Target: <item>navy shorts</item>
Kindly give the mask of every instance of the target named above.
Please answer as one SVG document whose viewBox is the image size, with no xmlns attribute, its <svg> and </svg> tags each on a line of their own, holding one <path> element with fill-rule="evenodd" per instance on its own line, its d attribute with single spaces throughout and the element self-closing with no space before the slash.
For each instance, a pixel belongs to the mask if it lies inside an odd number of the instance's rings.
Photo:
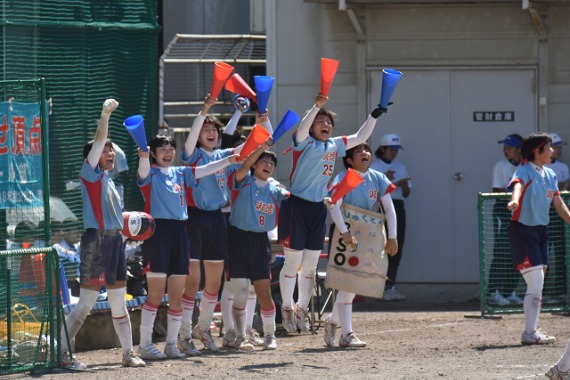
<svg viewBox="0 0 570 380">
<path fill-rule="evenodd" d="M 520 271 L 532 267 L 548 264 L 548 235 L 547 226 L 528 226 L 517 222 L 511 221 L 508 230 L 508 234 L 512 257 L 515 269 Z"/>
<path fill-rule="evenodd" d="M 85 231 L 81 237 L 80 264 L 80 284 L 85 285 L 101 286 L 106 285 L 113 285 L 118 281 L 126 281 L 126 259 L 124 251 L 124 244 L 119 230 L 102 230 L 91 228 Z"/>
<path fill-rule="evenodd" d="M 166 219 L 155 219 L 156 226 L 155 233 L 142 245 L 143 265 L 145 272 L 149 271 L 159 273 L 164 273 L 168 276 L 173 275 L 189 275 L 189 241 L 186 229 L 186 221 Z"/>
<path fill-rule="evenodd" d="M 282 202 L 279 214 L 278 227 L 278 240 L 284 247 L 299 251 L 304 249 L 317 250 L 323 250 L 326 230 L 327 206 L 322 202 L 311 202 L 292 195 Z"/>
<path fill-rule="evenodd" d="M 230 248 L 228 262 L 228 270 L 230 278 L 248 278 L 253 282 L 257 280 L 270 279 L 271 269 L 271 249 L 268 237 L 267 232 L 255 232 L 245 231 L 230 225 L 229 228 L 229 246 Z"/>
<path fill-rule="evenodd" d="M 227 239 L 228 235 L 226 219 L 221 210 L 209 211 L 202 210 L 194 207 L 188 207 L 188 220 L 187 225 L 190 244 L 190 258 L 194 260 L 208 260 L 213 261 L 226 260 L 228 257 L 228 243 Z"/>
</svg>

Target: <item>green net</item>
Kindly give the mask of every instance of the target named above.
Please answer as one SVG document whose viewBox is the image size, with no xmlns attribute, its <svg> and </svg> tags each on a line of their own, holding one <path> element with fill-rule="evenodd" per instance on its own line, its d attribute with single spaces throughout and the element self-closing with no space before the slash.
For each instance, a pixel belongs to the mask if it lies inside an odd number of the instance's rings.
<svg viewBox="0 0 570 380">
<path fill-rule="evenodd" d="M 479 194 L 478 200 L 479 206 L 480 262 L 480 278 L 481 310 L 483 314 L 518 313 L 523 312 L 523 303 L 526 287 L 525 283 L 519 272 L 514 269 L 507 232 L 507 228 L 510 222 L 511 213 L 506 206 L 510 199 L 510 194 Z M 548 227 L 549 240 L 548 253 L 548 268 L 544 284 L 542 306 L 542 311 L 562 311 L 566 312 L 570 310 L 568 295 L 569 291 L 567 279 L 567 273 L 570 262 L 570 230 L 552 207 L 550 211 L 550 223 Z M 569 192 L 562 192 L 562 198 L 566 204 L 570 206 L 570 196 Z"/>
</svg>

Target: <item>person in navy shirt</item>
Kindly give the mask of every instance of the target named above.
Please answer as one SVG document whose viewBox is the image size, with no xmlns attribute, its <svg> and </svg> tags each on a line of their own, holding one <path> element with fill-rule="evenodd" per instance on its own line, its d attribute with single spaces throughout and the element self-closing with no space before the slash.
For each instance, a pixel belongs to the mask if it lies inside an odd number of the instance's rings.
<svg viewBox="0 0 570 380">
<path fill-rule="evenodd" d="M 113 147 L 113 143 L 108 138 L 108 124 L 111 114 L 118 106 L 116 99 L 107 99 L 104 103 L 94 140 L 85 144 L 83 151 L 84 161 L 79 174 L 83 201 L 84 232 L 81 238 L 80 289 L 79 301 L 66 318 L 67 337 L 63 328 L 60 343 L 62 350 L 62 367 L 83 370 L 87 367 L 74 360 L 69 350 L 68 342 L 75 337 L 97 300 L 102 286 L 106 286 L 114 327 L 122 347 L 122 365 L 126 367 L 145 367 L 145 362 L 133 354 L 131 323 L 125 300 L 127 274 L 123 238 L 121 234 L 123 222 L 120 198 L 109 172 L 113 170 L 116 156 Z"/>
<path fill-rule="evenodd" d="M 511 223 L 508 228 L 508 236 L 515 269 L 520 272 L 527 285 L 523 306 L 524 311 L 525 327 L 521 340 L 521 344 L 547 344 L 555 342 L 555 338 L 538 330 L 538 323 L 542 299 L 542 293 L 544 282 L 544 277 L 548 263 L 548 236 L 547 227 L 549 223 L 549 210 L 552 203 L 565 222 L 570 223 L 570 214 L 560 195 L 557 178 L 554 172 L 545 165 L 551 164 L 553 152 L 550 135 L 540 132 L 529 135 L 524 140 L 521 147 L 522 163 L 515 172 L 509 186 L 512 190 L 511 200 L 506 206 L 512 213 Z"/>
<path fill-rule="evenodd" d="M 328 192 L 328 186 L 333 174 L 337 156 L 344 157 L 346 150 L 365 142 L 370 136 L 378 118 L 385 110 L 376 108 L 355 135 L 331 137 L 336 117 L 335 113 L 322 107 L 329 98 L 319 93 L 313 106 L 303 118 L 298 129 L 293 135 L 293 158 L 290 176 L 290 186 L 291 196 L 283 203 L 278 222 L 278 239 L 284 250 L 285 262 L 280 274 L 280 288 L 282 296 L 282 305 L 283 327 L 290 333 L 308 330 L 308 306 L 313 289 L 315 272 L 319 257 L 324 247 L 326 228 L 327 209 L 323 201 Z M 293 298 L 299 267 L 298 298 L 296 304 Z"/>
</svg>

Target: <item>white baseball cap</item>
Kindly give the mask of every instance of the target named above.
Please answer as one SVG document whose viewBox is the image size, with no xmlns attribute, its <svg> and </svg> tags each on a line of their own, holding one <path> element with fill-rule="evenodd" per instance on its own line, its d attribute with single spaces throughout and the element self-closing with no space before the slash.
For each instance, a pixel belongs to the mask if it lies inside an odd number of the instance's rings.
<svg viewBox="0 0 570 380">
<path fill-rule="evenodd" d="M 387 146 L 396 149 L 405 149 L 401 146 L 400 137 L 396 134 L 390 133 L 383 136 L 382 137 L 380 142 L 380 146 Z"/>
<path fill-rule="evenodd" d="M 559 136 L 558 134 L 554 133 L 549 133 L 550 136 L 552 140 L 551 146 L 556 147 L 562 146 L 563 145 L 567 145 L 568 143 L 563 141 Z"/>
</svg>

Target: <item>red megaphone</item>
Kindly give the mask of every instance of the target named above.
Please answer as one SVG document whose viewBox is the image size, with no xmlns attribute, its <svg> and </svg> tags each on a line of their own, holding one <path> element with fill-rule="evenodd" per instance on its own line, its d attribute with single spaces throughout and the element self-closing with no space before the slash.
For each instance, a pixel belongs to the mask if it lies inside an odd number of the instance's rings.
<svg viewBox="0 0 570 380">
<path fill-rule="evenodd" d="M 321 82 L 320 91 L 324 96 L 328 96 L 331 87 L 339 65 L 339 61 L 334 59 L 326 58 L 321 58 Z"/>
<path fill-rule="evenodd" d="M 212 79 L 212 83 L 210 91 L 210 96 L 213 98 L 217 98 L 223 87 L 228 78 L 233 70 L 232 66 L 226 63 L 222 62 L 215 62 L 213 78 Z"/>
<path fill-rule="evenodd" d="M 331 197 L 331 202 L 335 203 L 349 192 L 354 188 L 358 186 L 363 180 L 361 176 L 353 169 L 349 168 L 345 176 L 336 187 L 334 192 Z"/>
<path fill-rule="evenodd" d="M 248 158 L 249 154 L 259 147 L 263 143 L 267 141 L 270 136 L 269 132 L 259 124 L 255 124 L 247 139 L 244 143 L 242 148 L 239 154 L 241 158 Z"/>
<path fill-rule="evenodd" d="M 225 89 L 233 93 L 238 94 L 251 99 L 257 103 L 256 93 L 253 90 L 238 73 L 234 73 L 227 81 L 225 85 Z"/>
</svg>

